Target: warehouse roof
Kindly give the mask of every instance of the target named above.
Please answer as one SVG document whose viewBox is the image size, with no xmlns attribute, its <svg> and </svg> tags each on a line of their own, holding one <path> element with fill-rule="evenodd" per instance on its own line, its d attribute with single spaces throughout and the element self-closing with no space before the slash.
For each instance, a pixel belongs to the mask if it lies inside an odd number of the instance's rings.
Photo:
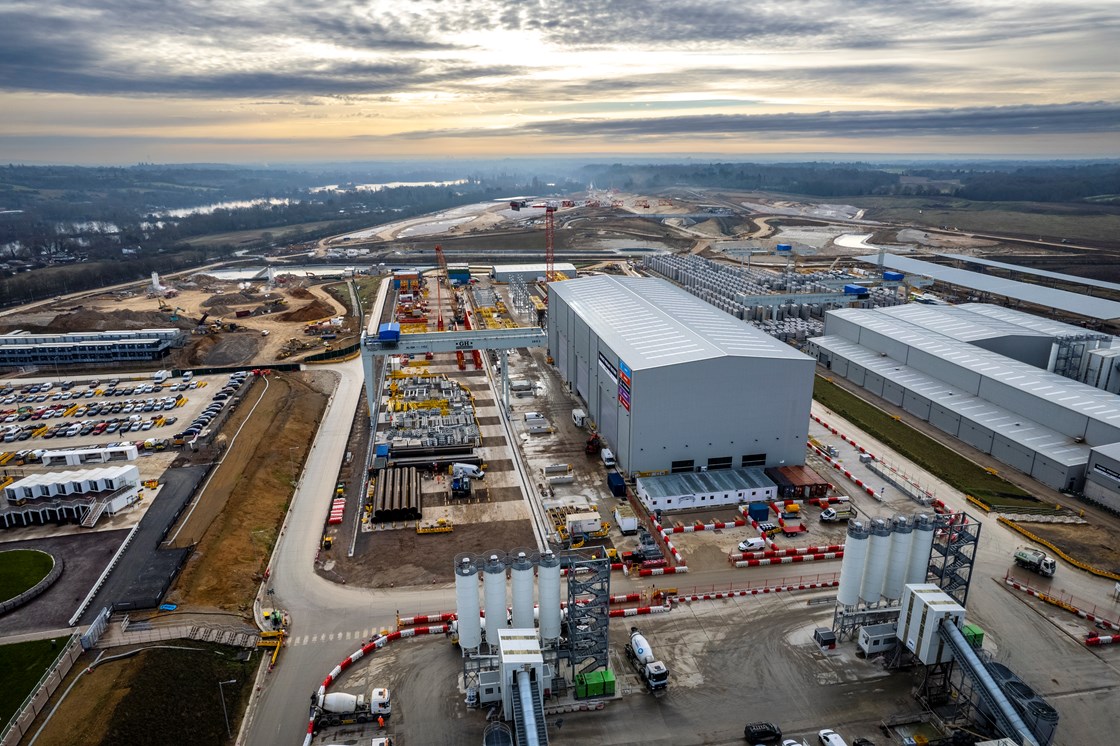
<svg viewBox="0 0 1120 746">
<path fill-rule="evenodd" d="M 908 304 L 899 306 L 883 308 L 881 312 L 958 340 L 967 342 L 1011 336 L 1024 336 L 1047 338 L 1051 336 L 1040 331 L 1027 328 L 1003 319 L 976 313 L 955 306 L 935 306 L 919 304 Z"/>
<path fill-rule="evenodd" d="M 774 488 L 775 484 L 764 472 L 763 467 L 749 467 L 738 469 L 725 469 L 702 472 L 689 472 L 641 478 L 642 487 L 651 498 L 670 497 L 685 494 L 708 494 L 720 492 L 742 491 Z"/>
<path fill-rule="evenodd" d="M 1099 320 L 1120 319 L 1120 302 L 1086 296 L 1081 294 L 969 271 L 887 253 L 884 257 L 884 265 L 893 270 L 924 275 L 945 283 L 1039 305 Z M 856 258 L 869 264 L 878 264 L 880 255 L 869 255 Z"/>
<path fill-rule="evenodd" d="M 1071 466 L 1087 462 L 1090 449 L 1089 445 L 1075 442 L 1073 438 L 994 404 L 898 362 L 842 337 L 835 336 L 813 338 L 812 343 L 907 389 L 939 406 L 1064 465 Z"/>
<path fill-rule="evenodd" d="M 1111 340 L 1111 335 L 1014 309 L 987 303 L 966 303 L 955 306 L 957 308 L 977 314 L 1006 321 L 1027 328 L 1032 329 L 1056 338 L 1070 337 L 1078 339 L 1088 339 Z"/>
<path fill-rule="evenodd" d="M 645 369 L 726 356 L 799 360 L 810 360 L 805 355 L 748 324 L 718 309 L 665 280 L 601 275 L 551 283 L 548 288 L 585 321 L 605 343 L 633 369 Z"/>
<path fill-rule="evenodd" d="M 856 309 L 838 309 L 830 313 L 981 375 L 1019 389 L 1023 392 L 1060 405 L 1064 408 L 1114 427 L 1120 427 L 1120 399 L 1116 395 L 1018 361 L 1000 354 L 926 330 L 876 311 Z M 881 358 L 897 365 L 891 358 Z"/>
<path fill-rule="evenodd" d="M 1110 282 L 1043 270 L 1025 266 L 1007 263 L 960 254 L 942 253 L 939 256 L 969 263 L 1012 271 L 1030 275 L 1058 280 L 1071 284 L 1077 284 L 1111 290 L 1120 291 L 1120 284 Z"/>
</svg>

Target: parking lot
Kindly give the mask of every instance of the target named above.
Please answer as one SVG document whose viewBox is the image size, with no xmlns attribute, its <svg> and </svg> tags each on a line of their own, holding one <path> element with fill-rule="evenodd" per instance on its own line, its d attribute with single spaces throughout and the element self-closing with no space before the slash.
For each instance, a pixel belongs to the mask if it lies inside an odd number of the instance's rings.
<svg viewBox="0 0 1120 746">
<path fill-rule="evenodd" d="M 237 381 L 234 392 L 246 378 L 238 373 L 237 377 L 213 376 L 195 379 L 170 379 L 165 381 L 116 379 L 16 385 L 9 383 L 0 388 L 0 448 L 10 453 L 30 449 L 99 445 L 124 439 L 137 440 L 155 438 L 172 440 L 196 423 L 201 424 L 193 434 L 198 434 L 232 394 L 228 387 L 229 381 Z M 211 416 L 205 423 L 197 422 L 209 411 Z"/>
</svg>

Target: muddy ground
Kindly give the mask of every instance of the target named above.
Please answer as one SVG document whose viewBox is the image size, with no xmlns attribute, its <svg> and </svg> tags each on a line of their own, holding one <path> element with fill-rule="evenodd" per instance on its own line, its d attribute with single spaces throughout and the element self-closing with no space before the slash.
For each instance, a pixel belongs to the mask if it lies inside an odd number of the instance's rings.
<svg viewBox="0 0 1120 746">
<path fill-rule="evenodd" d="M 1117 545 L 1115 531 L 1096 524 L 1054 524 L 1026 523 L 1021 527 L 1052 543 L 1070 556 L 1104 570 L 1120 573 L 1120 549 Z"/>
</svg>

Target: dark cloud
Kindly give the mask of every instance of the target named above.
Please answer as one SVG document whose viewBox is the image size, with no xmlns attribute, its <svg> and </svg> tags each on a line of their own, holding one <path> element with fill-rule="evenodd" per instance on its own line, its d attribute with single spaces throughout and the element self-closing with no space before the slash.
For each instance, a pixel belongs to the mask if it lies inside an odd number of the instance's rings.
<svg viewBox="0 0 1120 746">
<path fill-rule="evenodd" d="M 614 139 L 626 142 L 626 138 L 655 139 L 699 137 L 706 139 L 732 139 L 747 136 L 762 139 L 821 137 L 833 139 L 935 136 L 968 137 L 984 136 L 1069 135 L 1120 132 L 1120 104 L 1100 102 L 1037 106 L 951 108 L 899 111 L 829 112 L 807 114 L 711 115 L 613 119 L 569 119 L 545 121 L 498 130 L 413 132 L 412 138 L 477 137 L 500 137 L 523 136 L 550 138 Z"/>
</svg>

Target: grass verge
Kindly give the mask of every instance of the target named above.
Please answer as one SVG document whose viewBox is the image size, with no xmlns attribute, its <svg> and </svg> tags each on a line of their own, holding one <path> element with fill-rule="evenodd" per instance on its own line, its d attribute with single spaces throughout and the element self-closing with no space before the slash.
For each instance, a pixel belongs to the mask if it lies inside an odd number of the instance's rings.
<svg viewBox="0 0 1120 746">
<path fill-rule="evenodd" d="M 814 387 L 814 398 L 870 435 L 965 494 L 970 495 L 993 507 L 1006 506 L 1027 506 L 1040 507 L 1039 501 L 1027 492 L 988 471 L 822 377 L 817 375 Z"/>
<path fill-rule="evenodd" d="M 227 733 L 221 700 L 224 694 L 230 732 L 235 736 L 252 688 L 261 653 L 255 651 L 247 661 L 236 660 L 241 652 L 231 648 L 194 641 L 170 641 L 174 648 L 153 648 L 142 650 L 132 657 L 103 662 L 91 672 L 82 676 L 36 742 L 38 746 L 97 746 L 101 744 L 147 744 L 161 742 L 161 734 L 175 734 L 178 742 L 192 744 L 223 744 L 232 742 Z M 83 670 L 80 660 L 71 674 Z M 235 682 L 219 687 L 219 682 Z"/>
<path fill-rule="evenodd" d="M 44 673 L 65 647 L 66 638 L 39 640 L 0 646 L 0 725 L 7 724 L 27 696 L 35 686 Z"/>
<path fill-rule="evenodd" d="M 30 550 L 12 550 L 0 553 L 0 602 L 8 600 L 33 587 L 49 573 L 53 566 L 53 558 L 45 552 Z"/>
</svg>

